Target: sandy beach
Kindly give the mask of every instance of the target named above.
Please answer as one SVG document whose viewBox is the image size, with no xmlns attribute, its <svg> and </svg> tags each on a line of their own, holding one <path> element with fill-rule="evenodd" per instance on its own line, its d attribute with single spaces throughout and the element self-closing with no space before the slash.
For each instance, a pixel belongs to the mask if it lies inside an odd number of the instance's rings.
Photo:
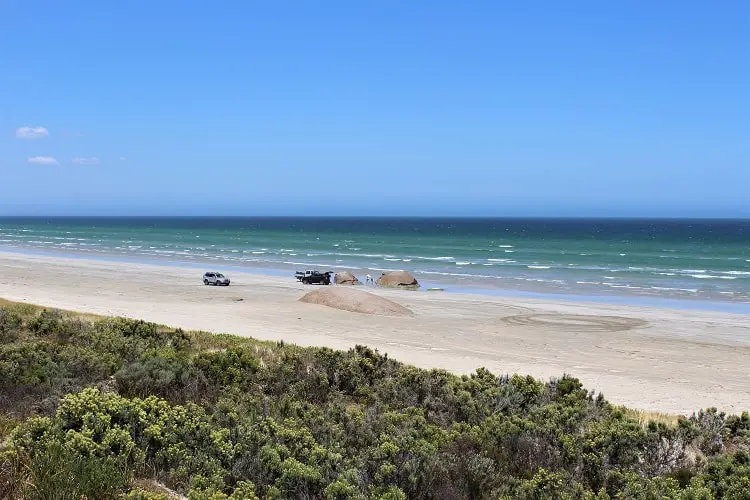
<svg viewBox="0 0 750 500">
<path fill-rule="evenodd" d="M 96 314 L 128 316 L 180 327 L 309 345 L 346 349 L 358 344 L 367 344 L 399 360 L 426 368 L 441 368 L 465 374 L 483 366 L 497 373 L 520 373 L 545 378 L 569 373 L 581 379 L 587 388 L 600 391 L 614 403 L 650 411 L 686 413 L 712 405 L 730 413 L 750 409 L 750 319 L 749 315 L 578 302 L 536 300 L 433 292 L 413 292 L 367 288 L 412 310 L 413 317 L 370 316 L 298 301 L 310 289 L 292 279 L 245 273 L 231 273 L 231 287 L 204 287 L 200 270 L 196 268 L 41 256 L 0 251 L 0 298 Z"/>
</svg>

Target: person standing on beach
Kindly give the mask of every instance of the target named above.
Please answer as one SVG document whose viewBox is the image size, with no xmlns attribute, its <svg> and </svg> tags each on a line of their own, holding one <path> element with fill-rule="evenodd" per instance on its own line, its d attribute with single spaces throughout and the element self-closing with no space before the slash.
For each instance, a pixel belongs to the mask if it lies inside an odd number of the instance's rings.
<svg viewBox="0 0 750 500">
<path fill-rule="evenodd" d="M 369 274 L 367 274 L 366 277 L 366 284 L 374 284 L 374 281 L 371 275 Z"/>
</svg>

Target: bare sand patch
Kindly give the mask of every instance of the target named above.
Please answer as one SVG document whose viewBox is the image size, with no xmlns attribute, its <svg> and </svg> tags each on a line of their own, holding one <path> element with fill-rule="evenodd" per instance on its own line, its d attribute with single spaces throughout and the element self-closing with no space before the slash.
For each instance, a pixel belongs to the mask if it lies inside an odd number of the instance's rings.
<svg viewBox="0 0 750 500">
<path fill-rule="evenodd" d="M 407 308 L 387 298 L 359 290 L 347 288 L 326 288 L 310 292 L 299 299 L 302 302 L 321 305 L 351 312 L 366 314 L 386 316 L 412 316 L 413 312 Z"/>
</svg>

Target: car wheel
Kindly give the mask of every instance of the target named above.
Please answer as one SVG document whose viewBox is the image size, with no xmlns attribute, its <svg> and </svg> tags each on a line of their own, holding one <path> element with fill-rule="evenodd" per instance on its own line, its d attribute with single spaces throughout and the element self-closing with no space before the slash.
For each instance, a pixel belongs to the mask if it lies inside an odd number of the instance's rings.
<svg viewBox="0 0 750 500">
<path fill-rule="evenodd" d="M 205 279 L 203 280 L 204 284 L 204 285 L 208 285 L 209 283 L 207 279 Z"/>
</svg>

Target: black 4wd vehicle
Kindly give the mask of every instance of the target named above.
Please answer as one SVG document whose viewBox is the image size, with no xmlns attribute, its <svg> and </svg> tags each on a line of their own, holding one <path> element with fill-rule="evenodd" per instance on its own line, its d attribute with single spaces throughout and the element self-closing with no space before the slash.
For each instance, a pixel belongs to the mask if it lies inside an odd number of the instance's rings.
<svg viewBox="0 0 750 500">
<path fill-rule="evenodd" d="M 311 284 L 330 285 L 332 276 L 332 272 L 323 272 L 311 270 L 308 270 L 303 272 L 299 271 L 295 273 L 295 277 L 304 284 Z"/>
</svg>

